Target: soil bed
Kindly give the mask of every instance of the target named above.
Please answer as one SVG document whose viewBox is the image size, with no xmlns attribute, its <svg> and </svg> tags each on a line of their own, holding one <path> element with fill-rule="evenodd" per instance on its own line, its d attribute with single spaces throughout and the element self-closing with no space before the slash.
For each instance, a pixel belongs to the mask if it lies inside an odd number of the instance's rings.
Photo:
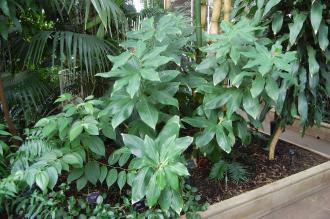
<svg viewBox="0 0 330 219">
<path fill-rule="evenodd" d="M 218 202 L 257 188 L 294 174 L 328 161 L 326 158 L 309 151 L 283 141 L 278 142 L 275 160 L 270 162 L 268 159 L 268 152 L 264 150 L 262 146 L 266 145 L 266 141 L 259 140 L 254 142 L 249 146 L 238 149 L 241 155 L 236 161 L 237 161 L 244 165 L 248 172 L 248 180 L 237 185 L 229 180 L 226 191 L 224 181 L 220 182 L 209 178 L 209 174 L 213 164 L 209 162 L 205 162 L 204 165 L 200 165 L 191 171 L 191 176 L 189 181 L 192 186 L 197 187 L 199 192 L 204 200 L 211 204 Z"/>
</svg>

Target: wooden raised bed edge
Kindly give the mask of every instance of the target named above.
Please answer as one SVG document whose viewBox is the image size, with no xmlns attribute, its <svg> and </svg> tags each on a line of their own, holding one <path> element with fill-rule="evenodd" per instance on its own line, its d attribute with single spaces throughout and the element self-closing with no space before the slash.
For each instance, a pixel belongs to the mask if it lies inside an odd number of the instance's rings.
<svg viewBox="0 0 330 219">
<path fill-rule="evenodd" d="M 315 126 L 311 127 L 308 127 L 305 132 L 305 135 L 307 135 L 315 138 L 324 140 L 325 141 L 330 142 L 330 125 L 329 123 L 321 122 L 321 123 L 320 127 Z M 300 117 L 296 116 L 298 117 L 295 117 L 293 124 L 290 126 L 285 127 L 290 130 L 294 131 L 298 133 L 302 133 L 300 131 L 300 127 L 299 123 L 300 121 Z M 271 110 L 267 116 L 270 121 L 274 118 L 274 110 Z"/>
<path fill-rule="evenodd" d="M 330 161 L 321 164 L 277 181 L 228 199 L 211 205 L 205 212 L 201 212 L 200 214 L 203 218 L 214 219 L 218 218 L 227 219 L 242 218 L 253 219 L 261 217 L 290 204 L 311 194 L 321 190 L 330 185 Z M 302 147 L 312 152 L 309 148 Z M 325 155 L 321 153 L 317 153 L 320 155 Z M 301 147 L 300 145 L 295 146 Z"/>
</svg>

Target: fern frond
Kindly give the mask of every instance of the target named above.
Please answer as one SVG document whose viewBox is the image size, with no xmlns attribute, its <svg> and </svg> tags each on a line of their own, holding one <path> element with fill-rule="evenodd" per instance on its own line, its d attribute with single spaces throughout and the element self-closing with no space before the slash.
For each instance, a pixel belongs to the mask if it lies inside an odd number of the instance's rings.
<svg viewBox="0 0 330 219">
<path fill-rule="evenodd" d="M 233 162 L 229 164 L 228 167 L 229 176 L 234 183 L 238 184 L 238 183 L 246 181 L 248 178 L 247 179 L 248 174 L 246 168 L 244 166 L 237 162 Z"/>
<path fill-rule="evenodd" d="M 213 179 L 219 180 L 223 180 L 225 176 L 225 174 L 228 170 L 229 166 L 228 163 L 222 160 L 219 161 L 213 165 L 213 166 L 210 173 L 210 178 Z"/>
</svg>

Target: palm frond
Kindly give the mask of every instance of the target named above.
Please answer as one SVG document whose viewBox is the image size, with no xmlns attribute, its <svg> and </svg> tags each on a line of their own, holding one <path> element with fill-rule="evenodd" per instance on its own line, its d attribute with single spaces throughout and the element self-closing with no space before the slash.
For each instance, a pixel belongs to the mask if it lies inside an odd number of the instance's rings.
<svg viewBox="0 0 330 219">
<path fill-rule="evenodd" d="M 5 94 L 8 101 L 8 103 L 12 110 L 10 111 L 15 118 L 21 112 L 23 112 L 26 122 L 34 122 L 34 120 L 39 118 L 32 119 L 30 115 L 39 115 L 42 113 L 35 113 L 37 112 L 41 112 L 46 104 L 48 99 L 52 97 L 52 90 L 48 88 L 46 84 L 41 81 L 38 75 L 34 72 L 20 72 L 14 75 L 10 74 L 2 74 L 1 76 L 4 83 Z M 14 110 L 17 109 L 17 111 Z"/>
<path fill-rule="evenodd" d="M 36 65 L 43 61 L 47 60 L 47 58 L 42 58 L 51 56 L 53 65 L 59 62 L 62 68 L 68 68 L 74 72 L 75 72 L 77 67 L 82 71 L 86 71 L 90 75 L 96 72 L 103 71 L 108 68 L 110 63 L 106 57 L 108 54 L 114 54 L 115 46 L 104 40 L 92 35 L 77 33 L 66 31 L 55 32 L 51 31 L 43 31 L 33 37 L 25 61 L 26 64 L 32 64 Z M 52 47 L 50 54 L 45 53 L 49 51 L 48 47 Z"/>
</svg>

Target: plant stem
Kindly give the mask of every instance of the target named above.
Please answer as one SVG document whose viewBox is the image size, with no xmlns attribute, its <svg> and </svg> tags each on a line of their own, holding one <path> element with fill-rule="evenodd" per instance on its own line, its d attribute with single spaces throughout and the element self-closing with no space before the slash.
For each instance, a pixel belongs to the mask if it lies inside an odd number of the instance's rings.
<svg viewBox="0 0 330 219">
<path fill-rule="evenodd" d="M 221 13 L 222 4 L 221 0 L 213 0 L 213 10 L 211 19 L 210 34 L 218 34 L 219 30 L 219 21 Z"/>
<path fill-rule="evenodd" d="M 273 134 L 271 140 L 269 148 L 269 160 L 274 160 L 275 150 L 277 143 L 279 139 L 280 133 L 281 135 L 282 130 L 280 126 L 277 126 L 275 133 Z"/>
<path fill-rule="evenodd" d="M 9 132 L 14 136 L 18 135 L 17 134 L 17 131 L 13 122 L 10 116 L 9 111 L 8 105 L 7 102 L 5 95 L 3 82 L 1 78 L 0 79 L 0 100 L 2 105 L 2 109 L 4 116 L 4 118 L 8 126 Z"/>
<path fill-rule="evenodd" d="M 232 5 L 230 4 L 232 4 L 231 0 L 224 0 L 224 20 L 226 21 L 230 21 L 230 16 Z"/>
<path fill-rule="evenodd" d="M 201 16 L 201 0 L 194 0 L 194 19 L 196 35 L 196 62 L 199 63 L 201 62 L 201 56 L 200 47 L 202 47 L 202 33 Z"/>
</svg>

